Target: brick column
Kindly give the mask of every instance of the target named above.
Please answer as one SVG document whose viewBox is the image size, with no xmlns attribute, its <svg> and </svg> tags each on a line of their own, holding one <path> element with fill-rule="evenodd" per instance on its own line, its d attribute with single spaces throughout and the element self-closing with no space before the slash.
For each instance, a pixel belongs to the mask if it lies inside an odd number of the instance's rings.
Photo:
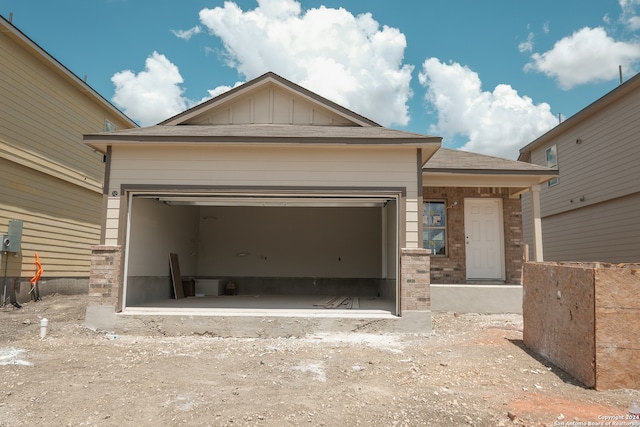
<svg viewBox="0 0 640 427">
<path fill-rule="evenodd" d="M 429 312 L 431 307 L 430 292 L 430 250 L 419 248 L 403 248 L 401 250 L 400 295 L 400 315 L 403 316 L 409 311 Z"/>
<path fill-rule="evenodd" d="M 122 287 L 121 273 L 122 259 L 122 252 L 120 246 L 97 245 L 92 247 L 91 268 L 89 282 L 89 295 L 96 298 L 94 300 L 94 305 L 110 305 L 115 306 L 117 310 L 120 306 Z"/>
</svg>

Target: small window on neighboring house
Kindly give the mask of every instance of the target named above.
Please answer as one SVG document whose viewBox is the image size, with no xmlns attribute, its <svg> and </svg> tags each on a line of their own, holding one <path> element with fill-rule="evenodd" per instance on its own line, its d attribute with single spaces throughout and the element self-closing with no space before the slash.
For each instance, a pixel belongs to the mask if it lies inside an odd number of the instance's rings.
<svg viewBox="0 0 640 427">
<path fill-rule="evenodd" d="M 423 248 L 431 250 L 432 255 L 446 255 L 446 207 L 444 201 L 427 201 L 423 203 Z"/>
<path fill-rule="evenodd" d="M 546 149 L 546 159 L 547 167 L 557 169 L 558 164 L 557 161 L 557 145 L 552 145 Z M 548 182 L 548 186 L 550 187 L 558 183 L 558 178 L 554 178 Z"/>
<path fill-rule="evenodd" d="M 112 122 L 107 119 L 105 119 L 104 130 L 106 132 L 112 132 L 117 130 L 117 126 Z"/>
</svg>

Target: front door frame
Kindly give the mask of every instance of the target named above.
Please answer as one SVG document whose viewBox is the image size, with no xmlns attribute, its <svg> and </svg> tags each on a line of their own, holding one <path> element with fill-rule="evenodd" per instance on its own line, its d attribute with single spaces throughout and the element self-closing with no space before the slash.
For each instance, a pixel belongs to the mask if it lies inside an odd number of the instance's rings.
<svg viewBox="0 0 640 427">
<path fill-rule="evenodd" d="M 466 270 L 466 278 L 468 281 L 479 280 L 493 280 L 504 281 L 506 276 L 505 271 L 505 255 L 503 205 L 503 200 L 500 198 L 465 198 L 464 211 L 464 226 Z M 472 213 L 472 204 L 478 205 L 495 207 L 495 214 L 493 237 L 496 239 L 492 249 L 495 251 L 495 257 L 493 261 L 497 263 L 493 273 L 487 274 L 486 272 L 476 273 L 472 270 L 471 249 L 474 244 L 473 241 L 470 216 Z M 483 249 L 483 256 L 490 252 Z M 485 246 L 483 241 L 479 244 Z M 483 258 L 482 262 L 486 262 Z"/>
</svg>

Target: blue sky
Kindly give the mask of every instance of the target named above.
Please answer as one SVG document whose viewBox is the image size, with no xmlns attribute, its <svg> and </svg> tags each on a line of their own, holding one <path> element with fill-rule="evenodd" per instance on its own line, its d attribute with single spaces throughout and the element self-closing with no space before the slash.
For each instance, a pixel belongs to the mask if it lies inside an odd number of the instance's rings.
<svg viewBox="0 0 640 427">
<path fill-rule="evenodd" d="M 13 12 L 13 24 L 81 78 L 86 75 L 88 84 L 142 125 L 152 125 L 240 83 L 271 70 L 390 128 L 442 136 L 444 146 L 516 159 L 519 149 L 558 123 L 558 116 L 569 117 L 619 85 L 618 65 L 622 65 L 624 80 L 638 72 L 640 61 L 640 0 L 537 0 L 448 1 L 276 0 L 240 0 L 225 3 L 217 0 L 62 0 L 0 0 L 0 14 L 7 19 Z"/>
</svg>

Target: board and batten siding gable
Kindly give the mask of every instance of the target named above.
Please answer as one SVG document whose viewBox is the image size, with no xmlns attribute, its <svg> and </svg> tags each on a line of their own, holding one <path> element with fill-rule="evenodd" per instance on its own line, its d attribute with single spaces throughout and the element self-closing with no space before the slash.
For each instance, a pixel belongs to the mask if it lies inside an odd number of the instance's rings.
<svg viewBox="0 0 640 427">
<path fill-rule="evenodd" d="M 271 84 L 246 94 L 189 120 L 186 124 L 283 124 L 306 125 L 353 125 L 349 121 L 339 115 L 313 104 L 300 96 L 295 96 L 292 92 L 288 92 Z"/>
<path fill-rule="evenodd" d="M 198 147 L 185 145 L 169 147 L 155 147 L 152 151 L 139 146 L 114 146 L 112 152 L 109 194 L 121 192 L 123 186 L 165 186 L 169 189 L 176 186 L 218 187 L 231 186 L 251 188 L 261 187 L 332 188 L 369 188 L 373 191 L 380 188 L 406 188 L 406 217 L 411 219 L 406 224 L 406 247 L 418 247 L 418 201 L 416 153 L 415 149 L 394 149 L 387 147 L 334 147 L 304 146 L 282 147 L 246 147 L 218 146 Z M 105 236 L 107 244 L 117 244 L 120 213 L 119 197 L 109 197 L 108 225 Z"/>
</svg>

